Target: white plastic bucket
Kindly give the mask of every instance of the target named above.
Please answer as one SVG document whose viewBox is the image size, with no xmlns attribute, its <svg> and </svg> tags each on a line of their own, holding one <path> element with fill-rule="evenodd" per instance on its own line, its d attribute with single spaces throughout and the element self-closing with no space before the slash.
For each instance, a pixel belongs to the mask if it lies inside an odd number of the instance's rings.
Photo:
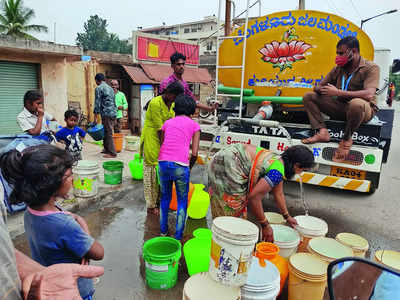
<svg viewBox="0 0 400 300">
<path fill-rule="evenodd" d="M 75 197 L 93 197 L 97 195 L 98 191 L 98 185 L 99 175 L 100 169 L 97 162 L 93 161 L 85 160 L 80 160 L 74 168 L 73 166 L 73 189 Z"/>
<path fill-rule="evenodd" d="M 243 286 L 246 282 L 249 269 L 254 248 L 259 236 L 259 231 L 257 226 L 250 222 L 241 218 L 229 217 L 218 217 L 213 220 L 212 229 L 212 236 L 211 255 L 209 273 L 213 279 L 223 284 L 230 286 Z"/>
<path fill-rule="evenodd" d="M 298 247 L 298 252 L 308 252 L 307 248 L 309 241 L 313 238 L 319 237 L 323 237 L 327 234 L 328 230 L 328 226 L 326 222 L 319 218 L 311 216 L 301 215 L 294 218 L 299 222 L 295 229 L 299 232 L 301 241 Z"/>
<path fill-rule="evenodd" d="M 140 137 L 136 136 L 125 136 L 125 149 L 131 151 L 139 151 L 140 139 Z"/>
<path fill-rule="evenodd" d="M 279 293 L 280 289 L 280 275 L 279 271 L 276 266 L 269 261 L 266 260 L 266 266 L 264 267 L 260 266 L 258 258 L 254 257 L 253 256 L 246 284 L 242 286 L 241 290 L 242 300 L 275 300 Z"/>
<path fill-rule="evenodd" d="M 185 283 L 183 290 L 183 300 L 205 300 L 203 299 L 212 300 L 240 300 L 240 287 L 228 287 L 217 282 L 212 279 L 208 273 L 199 273 L 190 277 Z"/>
<path fill-rule="evenodd" d="M 292 228 L 287 226 L 283 225 L 272 224 L 271 226 L 273 230 L 274 239 L 274 243 L 278 246 L 280 250 L 279 255 L 285 258 L 289 258 L 293 253 L 296 253 L 298 246 L 300 242 L 300 236 L 298 232 Z"/>
</svg>

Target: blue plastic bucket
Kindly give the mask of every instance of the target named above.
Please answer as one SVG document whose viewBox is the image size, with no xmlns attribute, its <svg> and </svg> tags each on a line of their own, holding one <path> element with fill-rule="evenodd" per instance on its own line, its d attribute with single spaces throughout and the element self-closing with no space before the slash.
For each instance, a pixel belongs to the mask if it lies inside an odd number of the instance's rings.
<svg viewBox="0 0 400 300">
<path fill-rule="evenodd" d="M 98 124 L 94 126 L 89 128 L 88 129 L 87 131 L 90 136 L 96 141 L 99 141 L 104 139 L 104 127 L 102 124 Z"/>
</svg>

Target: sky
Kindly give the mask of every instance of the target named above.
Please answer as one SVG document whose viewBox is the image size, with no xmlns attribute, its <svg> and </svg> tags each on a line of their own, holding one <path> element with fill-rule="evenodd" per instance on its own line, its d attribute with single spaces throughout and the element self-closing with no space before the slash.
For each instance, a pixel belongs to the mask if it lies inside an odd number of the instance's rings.
<svg viewBox="0 0 400 300">
<path fill-rule="evenodd" d="M 56 43 L 75 45 L 75 39 L 78 32 L 83 32 L 83 24 L 92 15 L 97 14 L 108 21 L 108 31 L 118 34 L 121 39 L 125 39 L 131 36 L 132 30 L 136 30 L 138 26 L 146 27 L 159 26 L 164 22 L 168 25 L 200 20 L 204 17 L 218 13 L 218 0 L 101 0 L 71 0 L 67 1 L 53 0 L 24 0 L 25 5 L 35 10 L 36 16 L 31 23 L 49 26 L 49 33 L 35 34 L 35 36 L 42 40 L 54 41 L 54 25 L 55 23 Z M 318 10 L 335 14 L 351 21 L 359 26 L 361 19 L 365 19 L 393 9 L 400 9 L 400 0 L 305 0 L 307 9 Z M 375 47 L 391 49 L 392 58 L 400 58 L 400 36 L 398 32 L 400 25 L 400 11 L 395 13 L 377 18 L 365 23 L 363 29 L 370 37 Z M 275 12 L 286 10 L 296 9 L 298 5 L 298 0 L 273 1 L 269 0 L 263 0 L 261 13 L 264 15 Z M 246 8 L 246 0 L 235 0 L 237 14 Z M 258 16 L 258 7 L 257 5 L 249 11 L 251 16 Z M 251 4 L 256 0 L 250 0 Z"/>
</svg>

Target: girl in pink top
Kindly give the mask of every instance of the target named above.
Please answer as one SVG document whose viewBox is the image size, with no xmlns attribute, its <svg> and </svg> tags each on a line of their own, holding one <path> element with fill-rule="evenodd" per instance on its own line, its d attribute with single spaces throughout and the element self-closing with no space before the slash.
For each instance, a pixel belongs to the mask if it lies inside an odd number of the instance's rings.
<svg viewBox="0 0 400 300">
<path fill-rule="evenodd" d="M 172 185 L 175 181 L 177 200 L 177 217 L 175 238 L 181 240 L 184 230 L 187 211 L 190 171 L 197 159 L 200 136 L 200 126 L 194 121 L 190 117 L 195 111 L 196 104 L 192 98 L 186 95 L 182 94 L 176 97 L 174 110 L 176 117 L 166 121 L 162 127 L 161 142 L 161 147 L 159 155 L 159 175 L 161 187 L 161 197 L 160 206 L 161 210 L 160 217 L 160 223 L 161 235 L 168 235 L 168 214 L 170 203 L 172 196 Z M 192 149 L 190 158 L 189 159 L 190 145 L 192 142 Z"/>
</svg>

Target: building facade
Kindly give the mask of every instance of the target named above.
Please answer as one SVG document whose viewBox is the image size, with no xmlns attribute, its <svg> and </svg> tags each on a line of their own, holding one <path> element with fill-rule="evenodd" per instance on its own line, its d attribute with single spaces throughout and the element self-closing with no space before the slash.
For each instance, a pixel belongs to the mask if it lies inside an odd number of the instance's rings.
<svg viewBox="0 0 400 300">
<path fill-rule="evenodd" d="M 46 42 L 0 37 L 0 135 L 7 135 L 20 134 L 21 130 L 16 120 L 17 116 L 23 109 L 23 97 L 27 90 L 38 89 L 43 92 L 45 110 L 54 116 L 59 123 L 64 126 L 64 112 L 68 109 L 74 109 L 89 121 L 93 121 L 93 113 L 96 84 L 94 78 L 96 74 L 100 72 L 105 74 L 108 82 L 112 80 L 118 80 L 121 91 L 125 93 L 128 103 L 128 115 L 123 118 L 123 129 L 128 129 L 133 133 L 139 133 L 141 130 L 145 104 L 158 93 L 158 87 L 161 81 L 172 72 L 169 64 L 162 64 L 134 63 L 132 55 L 93 51 L 84 52 L 78 47 Z M 188 68 L 184 78 L 191 84 L 205 85 L 211 81 L 211 77 L 206 69 Z M 193 91 L 200 100 L 200 88 Z"/>
<path fill-rule="evenodd" d="M 140 32 L 174 38 L 174 39 L 189 40 L 194 41 L 198 43 L 200 47 L 199 52 L 200 55 L 214 54 L 216 53 L 217 19 L 215 16 L 208 16 L 203 18 L 203 20 L 172 25 L 164 25 L 156 27 L 146 28 L 139 29 Z M 220 30 L 223 32 L 223 29 Z"/>
</svg>

